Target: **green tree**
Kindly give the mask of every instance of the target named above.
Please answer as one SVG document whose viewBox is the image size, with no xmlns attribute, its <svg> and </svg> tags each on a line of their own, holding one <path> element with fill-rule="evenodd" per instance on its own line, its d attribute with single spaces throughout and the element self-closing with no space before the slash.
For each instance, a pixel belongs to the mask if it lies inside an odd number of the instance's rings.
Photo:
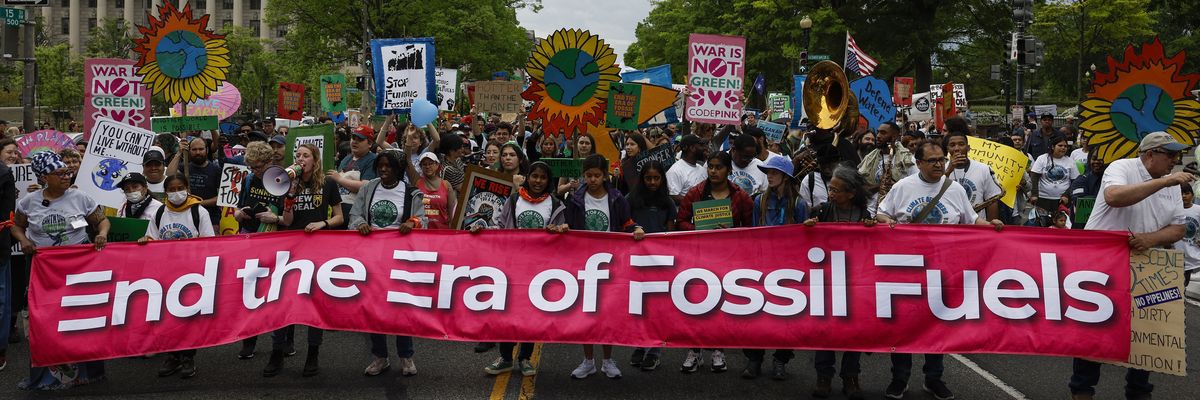
<svg viewBox="0 0 1200 400">
<path fill-rule="evenodd" d="M 38 76 L 37 93 L 40 104 L 56 110 L 66 110 L 77 111 L 81 109 L 83 101 L 83 62 L 79 57 L 71 55 L 69 45 L 65 44 L 38 47 L 35 51 L 38 69 Z"/>
<path fill-rule="evenodd" d="M 1084 72 L 1092 63 L 1102 68 L 1106 55 L 1119 55 L 1128 43 L 1139 44 L 1154 36 L 1154 25 L 1157 15 L 1150 8 L 1150 0 L 1080 0 L 1072 2 L 1046 2 L 1035 7 L 1034 14 L 1036 20 L 1032 28 L 1034 35 L 1045 43 L 1045 61 L 1037 73 L 1043 76 L 1046 88 L 1052 93 L 1062 97 L 1078 99 L 1089 89 L 1084 84 Z M 1183 48 L 1168 49 L 1168 55 Z"/>
<path fill-rule="evenodd" d="M 127 58 L 131 56 L 134 45 L 130 33 L 130 28 L 123 19 L 109 18 L 91 30 L 87 43 L 85 53 L 90 58 Z"/>
</svg>

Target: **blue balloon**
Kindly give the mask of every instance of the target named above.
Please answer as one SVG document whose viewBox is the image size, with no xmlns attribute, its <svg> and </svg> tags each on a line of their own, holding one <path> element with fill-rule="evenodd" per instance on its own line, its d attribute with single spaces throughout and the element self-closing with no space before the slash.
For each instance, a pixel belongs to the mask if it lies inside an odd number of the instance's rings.
<svg viewBox="0 0 1200 400">
<path fill-rule="evenodd" d="M 413 102 L 411 109 L 411 120 L 414 125 L 419 127 L 424 126 L 434 121 L 438 115 L 438 107 L 426 99 L 418 99 Z"/>
</svg>

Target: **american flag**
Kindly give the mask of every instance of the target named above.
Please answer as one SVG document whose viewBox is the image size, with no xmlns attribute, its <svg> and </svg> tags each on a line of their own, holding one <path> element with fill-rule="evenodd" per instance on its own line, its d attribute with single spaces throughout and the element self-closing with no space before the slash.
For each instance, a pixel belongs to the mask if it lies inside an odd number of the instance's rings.
<svg viewBox="0 0 1200 400">
<path fill-rule="evenodd" d="M 847 31 L 846 38 L 846 49 L 845 68 L 850 71 L 853 71 L 863 76 L 871 75 L 878 65 L 877 61 L 869 56 L 858 47 L 853 37 Z"/>
</svg>

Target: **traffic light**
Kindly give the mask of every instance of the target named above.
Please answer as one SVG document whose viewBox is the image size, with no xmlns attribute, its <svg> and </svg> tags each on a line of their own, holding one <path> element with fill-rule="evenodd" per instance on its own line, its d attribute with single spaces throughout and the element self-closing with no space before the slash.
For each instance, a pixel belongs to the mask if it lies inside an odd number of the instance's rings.
<svg viewBox="0 0 1200 400">
<path fill-rule="evenodd" d="M 1033 19 L 1032 6 L 1032 0 L 1012 0 L 1013 10 L 1013 19 L 1019 23 L 1025 23 Z"/>
<path fill-rule="evenodd" d="M 356 78 L 356 88 L 360 90 L 366 90 L 366 80 L 364 76 L 359 76 L 357 77 Z"/>
<path fill-rule="evenodd" d="M 1044 59 L 1044 44 L 1035 38 L 1029 37 L 1020 40 L 1018 44 L 1018 65 L 1024 65 L 1041 66 Z"/>
<path fill-rule="evenodd" d="M 808 52 L 803 50 L 800 54 L 800 63 L 802 66 L 807 65 L 808 59 Z"/>
</svg>

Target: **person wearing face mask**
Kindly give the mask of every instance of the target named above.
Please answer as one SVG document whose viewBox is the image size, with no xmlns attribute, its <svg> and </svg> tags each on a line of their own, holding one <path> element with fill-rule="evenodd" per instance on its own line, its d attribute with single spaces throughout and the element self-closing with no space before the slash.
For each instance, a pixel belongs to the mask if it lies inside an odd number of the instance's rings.
<svg viewBox="0 0 1200 400">
<path fill-rule="evenodd" d="M 117 186 L 123 190 L 127 201 L 119 211 L 120 217 L 149 220 L 154 211 L 163 204 L 152 196 L 148 187 L 147 179 L 143 174 L 137 173 L 131 173 L 122 180 Z"/>
<path fill-rule="evenodd" d="M 193 138 L 187 145 L 188 169 L 184 172 L 189 180 L 189 191 L 202 199 L 201 205 L 209 212 L 211 224 L 219 228 L 219 213 L 216 206 L 216 202 L 220 184 L 221 165 L 216 160 L 211 160 L 207 142 L 200 138 Z M 173 175 L 179 173 L 179 165 L 184 152 L 180 151 L 167 167 L 166 174 Z"/>
</svg>

